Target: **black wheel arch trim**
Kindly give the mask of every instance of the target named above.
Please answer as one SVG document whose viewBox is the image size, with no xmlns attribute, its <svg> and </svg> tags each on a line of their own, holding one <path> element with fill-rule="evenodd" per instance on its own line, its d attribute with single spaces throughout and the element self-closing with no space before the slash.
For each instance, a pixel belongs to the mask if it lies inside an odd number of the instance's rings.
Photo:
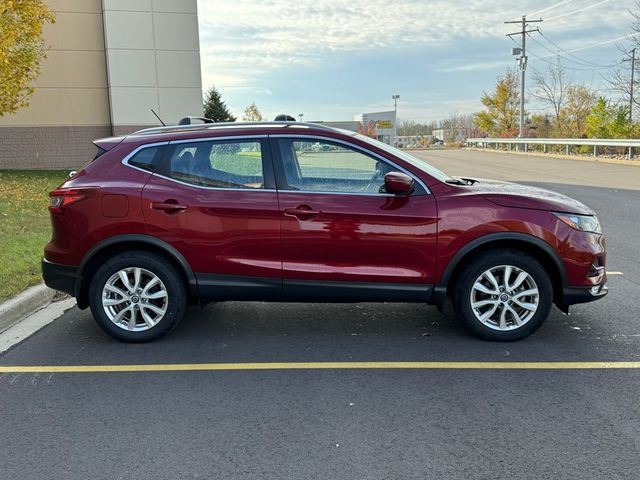
<svg viewBox="0 0 640 480">
<path fill-rule="evenodd" d="M 446 298 L 448 285 L 455 270 L 463 258 L 472 251 L 478 248 L 494 242 L 509 240 L 520 241 L 531 245 L 537 247 L 546 253 L 552 260 L 560 275 L 560 279 L 563 297 L 568 288 L 567 283 L 567 275 L 566 268 L 558 252 L 550 244 L 536 236 L 524 233 L 514 232 L 498 232 L 485 235 L 475 239 L 466 244 L 459 250 L 456 253 L 448 263 L 443 273 L 439 283 L 434 289 L 432 301 L 442 311 Z"/>
<path fill-rule="evenodd" d="M 199 298 L 198 284 L 194 273 L 189 264 L 182 254 L 174 247 L 168 243 L 155 237 L 143 234 L 123 234 L 110 237 L 98 243 L 88 250 L 84 256 L 78 267 L 78 275 L 75 287 L 76 298 L 79 298 L 81 289 L 82 281 L 87 267 L 95 255 L 99 253 L 106 248 L 119 244 L 135 242 L 136 243 L 145 243 L 161 249 L 178 263 L 188 280 L 188 288 L 191 295 Z"/>
</svg>

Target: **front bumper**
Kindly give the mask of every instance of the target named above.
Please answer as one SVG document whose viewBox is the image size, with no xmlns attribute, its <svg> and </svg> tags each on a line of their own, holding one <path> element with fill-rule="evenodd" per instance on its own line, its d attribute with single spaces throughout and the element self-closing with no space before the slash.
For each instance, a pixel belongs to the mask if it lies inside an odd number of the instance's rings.
<svg viewBox="0 0 640 480">
<path fill-rule="evenodd" d="M 53 263 L 43 258 L 41 263 L 43 280 L 47 286 L 55 290 L 61 291 L 75 297 L 76 295 L 77 266 L 64 265 Z"/>
<path fill-rule="evenodd" d="M 576 304 L 591 302 L 600 299 L 607 295 L 609 290 L 605 282 L 602 283 L 591 287 L 568 287 L 564 289 L 563 302 L 566 307 Z"/>
</svg>

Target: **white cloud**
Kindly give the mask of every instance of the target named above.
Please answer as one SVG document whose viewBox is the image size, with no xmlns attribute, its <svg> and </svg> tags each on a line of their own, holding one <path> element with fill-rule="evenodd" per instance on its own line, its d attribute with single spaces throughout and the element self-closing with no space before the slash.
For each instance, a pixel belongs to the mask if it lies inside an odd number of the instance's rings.
<svg viewBox="0 0 640 480">
<path fill-rule="evenodd" d="M 290 65 L 308 65 L 321 64 L 331 52 L 362 52 L 374 49 L 413 46 L 444 46 L 454 38 L 466 38 L 470 40 L 495 36 L 503 37 L 515 25 L 505 25 L 502 21 L 522 15 L 521 9 L 533 10 L 548 7 L 549 1 L 523 2 L 521 7 L 514 6 L 514 0 L 395 0 L 296 0 L 199 0 L 199 10 L 202 59 L 205 84 L 215 83 L 226 88 L 251 83 L 252 76 L 263 71 Z M 617 8 L 598 8 L 581 15 L 561 17 L 549 24 L 554 30 L 563 31 L 584 27 L 595 22 L 599 25 L 620 23 L 620 15 L 631 0 L 616 0 Z M 559 14 L 573 11 L 570 4 L 547 13 Z M 461 66 L 462 71 L 470 68 Z"/>
</svg>

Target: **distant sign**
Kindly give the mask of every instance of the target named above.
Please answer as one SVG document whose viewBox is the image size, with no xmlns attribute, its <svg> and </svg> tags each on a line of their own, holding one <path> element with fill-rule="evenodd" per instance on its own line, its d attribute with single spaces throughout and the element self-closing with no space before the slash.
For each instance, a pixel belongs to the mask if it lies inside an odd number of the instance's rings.
<svg viewBox="0 0 640 480">
<path fill-rule="evenodd" d="M 376 123 L 376 127 L 382 129 L 392 129 L 393 127 L 393 125 L 391 121 L 389 120 L 377 120 Z"/>
</svg>

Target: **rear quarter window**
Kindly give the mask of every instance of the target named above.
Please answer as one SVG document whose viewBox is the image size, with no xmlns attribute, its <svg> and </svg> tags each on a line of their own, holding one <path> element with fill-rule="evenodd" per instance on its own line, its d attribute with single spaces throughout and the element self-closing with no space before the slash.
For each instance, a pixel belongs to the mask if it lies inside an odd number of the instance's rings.
<svg viewBox="0 0 640 480">
<path fill-rule="evenodd" d="M 127 164 L 146 170 L 151 171 L 156 170 L 160 160 L 164 147 L 165 146 L 157 146 L 153 147 L 146 147 L 141 149 L 128 159 Z"/>
</svg>

